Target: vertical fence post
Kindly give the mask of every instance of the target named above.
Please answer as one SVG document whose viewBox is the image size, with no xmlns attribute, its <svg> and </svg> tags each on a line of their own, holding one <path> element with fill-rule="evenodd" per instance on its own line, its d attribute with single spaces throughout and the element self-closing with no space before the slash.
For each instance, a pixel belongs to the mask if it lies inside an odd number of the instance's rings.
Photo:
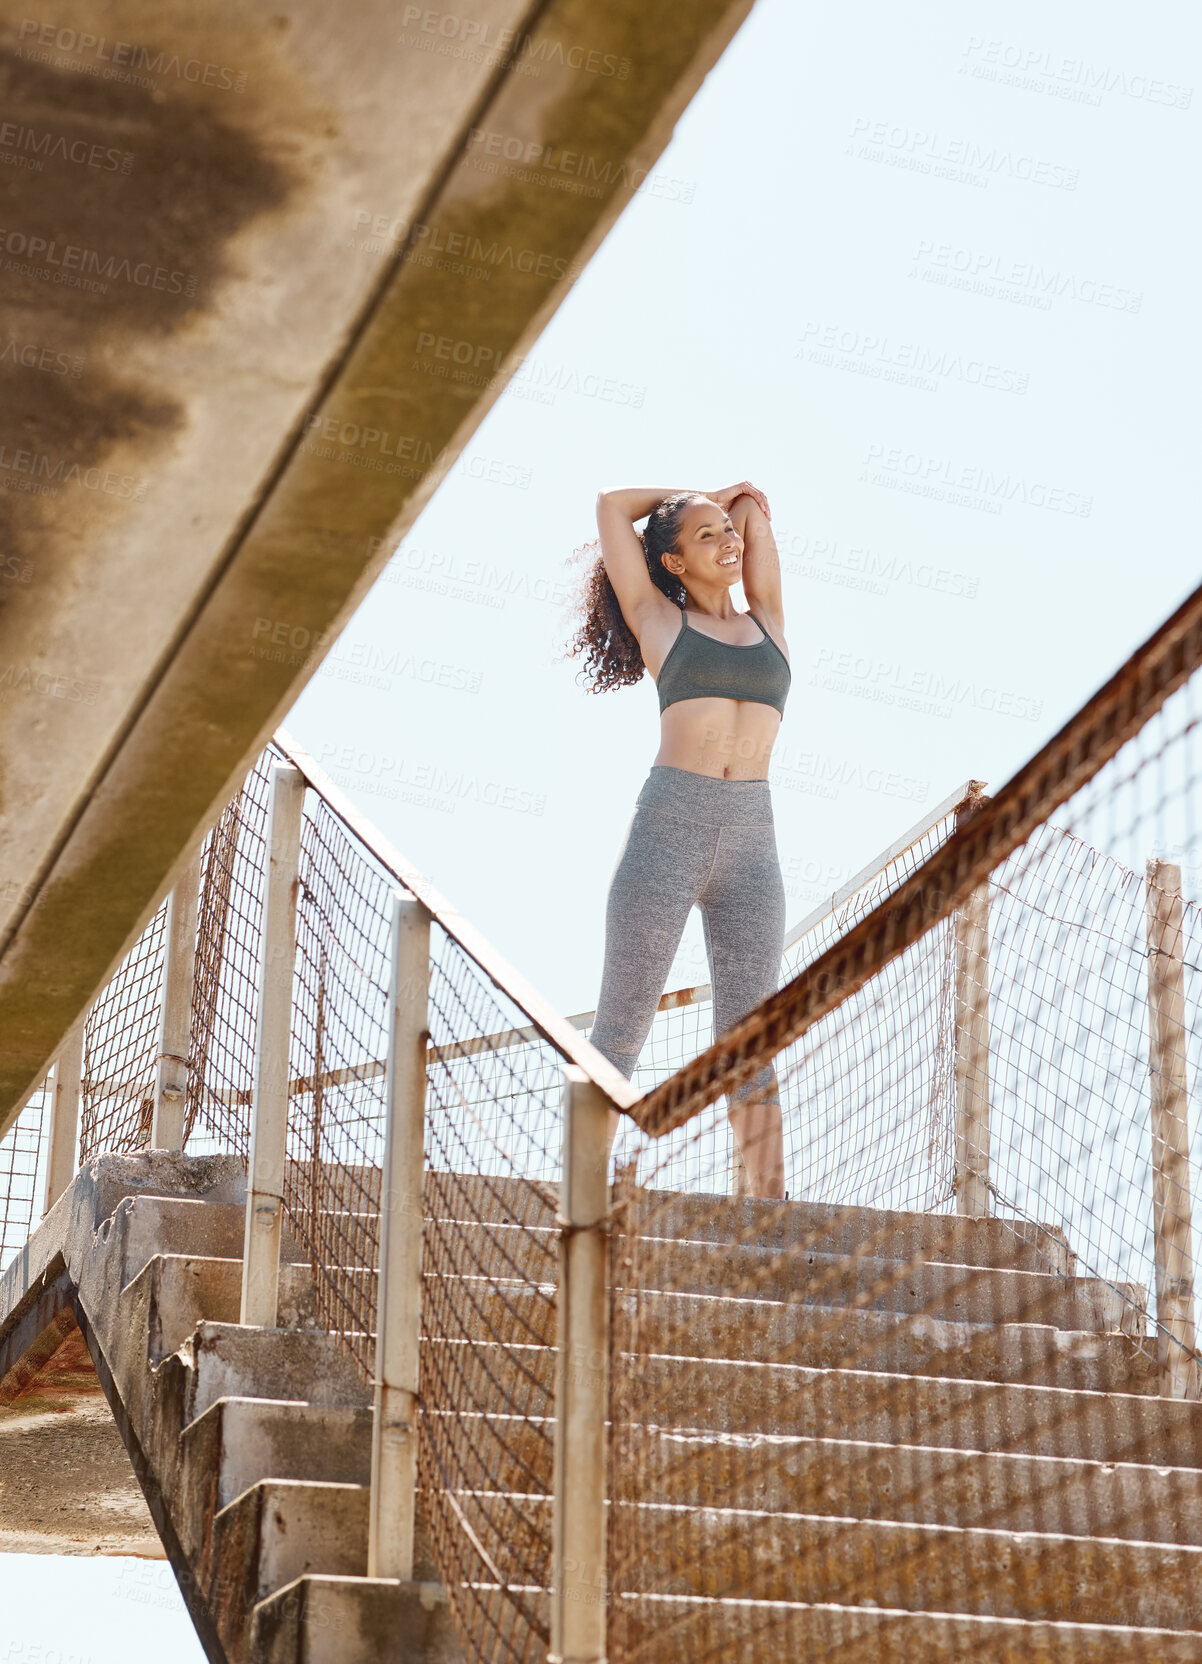
<svg viewBox="0 0 1202 1664">
<path fill-rule="evenodd" d="M 195 978 L 196 934 L 199 904 L 200 858 L 199 848 L 169 895 L 166 918 L 164 968 L 155 1079 L 151 1142 L 151 1148 L 178 1151 L 183 1149 L 192 996 Z"/>
<path fill-rule="evenodd" d="M 954 916 L 955 958 L 954 1044 L 956 1105 L 955 1122 L 955 1186 L 957 1210 L 961 1215 L 982 1216 L 989 1214 L 990 1128 L 988 926 L 989 921 L 988 880 L 973 891 Z M 956 829 L 985 799 L 983 793 L 976 792 L 956 809 Z"/>
<path fill-rule="evenodd" d="M 386 1127 L 381 1182 L 374 1402 L 367 1576 L 411 1580 L 413 1572 L 416 1477 L 416 1400 L 419 1384 L 419 1363 L 425 1107 L 426 1103 L 430 934 L 431 914 L 421 902 L 394 891 L 391 930 L 391 978 L 385 1086 Z"/>
<path fill-rule="evenodd" d="M 564 1065 L 564 1145 L 561 1195 L 553 1491 L 551 1616 L 551 1660 L 574 1664 L 603 1664 L 606 1655 L 605 1496 L 605 1433 L 608 1402 L 608 1319 L 606 1218 L 608 1201 L 607 1166 L 609 1099 L 576 1065 Z"/>
<path fill-rule="evenodd" d="M 1157 1314 L 1161 1330 L 1160 1348 L 1163 1383 L 1169 1397 L 1197 1397 L 1198 1371 L 1192 1355 L 1196 1348 L 1187 1111 L 1181 876 L 1178 865 L 1150 858 L 1147 864 L 1147 921 L 1150 1096 L 1153 1184 L 1153 1216 Z"/>
<path fill-rule="evenodd" d="M 252 1108 L 240 1323 L 274 1328 L 276 1324 L 284 1169 L 286 1149 L 292 989 L 295 955 L 300 830 L 305 786 L 304 776 L 292 766 L 276 765 L 271 773 Z"/>
<path fill-rule="evenodd" d="M 47 1213 L 71 1182 L 75 1172 L 79 1138 L 85 1018 L 81 1018 L 69 1032 L 53 1064 L 49 1142 L 43 1211 Z"/>
<path fill-rule="evenodd" d="M 731 1133 L 732 1154 L 731 1161 L 731 1194 L 736 1197 L 750 1195 L 750 1184 L 742 1154 L 732 1128 Z"/>
</svg>

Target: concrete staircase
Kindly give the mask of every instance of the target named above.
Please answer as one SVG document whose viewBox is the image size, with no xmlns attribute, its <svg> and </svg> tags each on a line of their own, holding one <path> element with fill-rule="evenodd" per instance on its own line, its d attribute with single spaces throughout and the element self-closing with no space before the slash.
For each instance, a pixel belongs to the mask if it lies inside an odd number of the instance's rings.
<svg viewBox="0 0 1202 1664">
<path fill-rule="evenodd" d="M 1202 1406 L 1161 1398 L 1153 1355 L 1116 1291 L 1078 1275 L 1067 1245 L 1005 1223 L 677 1196 L 638 1243 L 614 1312 L 625 1354 L 615 1392 L 647 1414 L 615 1437 L 613 1492 L 622 1540 L 645 1541 L 612 1605 L 610 1658 L 869 1661 L 1180 1661 L 1202 1659 Z M 296 1243 L 285 1240 L 279 1329 L 238 1327 L 244 1176 L 235 1160 L 157 1155 L 99 1158 L 80 1173 L 0 1283 L 0 1400 L 35 1389 L 39 1370 L 78 1325 L 200 1636 L 214 1664 L 449 1664 L 462 1658 L 420 1518 L 417 1581 L 405 1585 L 365 1578 L 370 1395 L 343 1350 L 317 1326 L 312 1277 Z M 544 1264 L 536 1244 L 552 1240 L 553 1214 L 530 1185 L 493 1186 L 489 1248 L 478 1217 L 453 1226 L 507 1275 L 481 1278 L 473 1321 L 424 1345 L 496 1353 L 494 1379 L 513 1379 L 518 1347 L 525 1397 L 463 1428 L 476 1465 L 458 1501 L 502 1575 L 512 1567 L 513 1490 L 532 1523 L 549 1515 L 550 1303 L 521 1278 Z M 534 1589 L 528 1599 L 545 1621 L 547 1594 Z M 543 1656 L 531 1633 L 523 1656 Z"/>
</svg>

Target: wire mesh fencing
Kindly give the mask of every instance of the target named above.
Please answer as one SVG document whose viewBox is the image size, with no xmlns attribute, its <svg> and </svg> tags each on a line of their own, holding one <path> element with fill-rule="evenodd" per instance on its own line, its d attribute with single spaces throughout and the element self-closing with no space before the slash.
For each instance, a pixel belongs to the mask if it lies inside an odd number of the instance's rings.
<svg viewBox="0 0 1202 1664">
<path fill-rule="evenodd" d="M 563 1139 L 562 1068 L 569 1057 L 525 1006 L 435 916 L 429 952 L 418 1467 L 424 1572 L 446 1586 L 459 1635 L 471 1656 L 520 1661 L 542 1659 L 548 1647 L 559 1189 Z M 355 816 L 307 784 L 300 819 L 288 1041 L 286 1146 L 283 1172 L 284 1252 L 309 1264 L 318 1317 L 354 1360 L 366 1386 L 374 1382 L 384 1194 L 382 1172 L 389 1113 L 390 912 L 395 893 L 413 894 L 389 853 L 373 845 Z M 191 1154 L 223 1152 L 249 1166 L 256 1098 L 272 772 L 291 755 L 274 741 L 261 755 L 201 846 L 183 1125 L 183 1147 Z M 165 901 L 85 1017 L 79 1160 L 146 1149 L 151 1140 L 167 961 Z M 5 1249 L 23 1242 L 36 1217 L 47 1158 L 48 1094 L 38 1093 L 0 1146 Z"/>
<path fill-rule="evenodd" d="M 283 756 L 277 745 L 267 746 L 203 843 L 184 1120 L 185 1149 L 194 1154 L 221 1152 L 237 1155 L 245 1166 L 249 1153 L 263 906 L 268 790 L 271 767 Z"/>
<path fill-rule="evenodd" d="M 229 1152 L 246 1161 L 249 1146 L 268 770 L 282 753 L 269 745 L 203 844 L 185 1110 L 185 1143 L 191 1153 Z M 86 1013 L 80 1104 L 78 1163 L 103 1154 L 129 1153 L 150 1147 L 160 1038 L 168 903 L 164 901 Z M 43 1117 L 38 1136 L 44 1144 L 49 1122 Z"/>
<path fill-rule="evenodd" d="M 16 1120 L 0 1142 L 0 1273 L 4 1270 L 13 1256 L 23 1247 L 40 1215 L 45 1188 L 45 1173 L 52 1084 L 44 1082 L 31 1095 Z"/>
<path fill-rule="evenodd" d="M 557 1319 L 558 1192 L 562 1157 L 562 1054 L 543 1036 L 512 1038 L 525 1016 L 445 930 L 434 928 L 431 947 L 426 1216 L 423 1243 L 420 1482 L 436 1562 L 452 1596 L 462 1642 L 471 1658 L 544 1660 L 550 1638 L 548 1596 L 551 1579 L 551 1507 Z"/>
<path fill-rule="evenodd" d="M 954 974 L 954 930 L 950 922 L 916 942 L 871 1000 L 848 999 L 825 1030 L 826 1047 L 815 1049 L 810 1074 L 793 1067 L 774 1083 L 782 1102 L 786 1187 L 791 1196 L 836 1200 L 859 1198 L 899 1207 L 935 1207 L 951 1193 L 953 1124 L 948 1073 Z M 980 783 L 971 782 L 945 806 L 789 933 L 781 965 L 779 984 L 786 984 L 884 900 L 953 833 L 958 819 L 980 799 Z M 710 1116 L 704 1129 L 678 1130 L 657 1143 L 657 1187 L 684 1190 L 745 1192 L 748 1180 L 726 1115 Z M 711 983 L 704 990 L 681 989 L 664 997 L 632 1079 L 644 1094 L 664 1082 L 714 1040 Z M 618 1167 L 633 1159 L 643 1142 L 635 1124 L 624 1118 L 614 1147 Z M 883 1089 L 904 1071 L 908 1073 L 905 1112 Z M 852 1055 L 859 1068 L 854 1103 L 846 1096 Z M 874 1008 L 887 1000 L 894 1014 L 889 1026 L 877 1022 Z"/>
<path fill-rule="evenodd" d="M 1198 1583 L 1180 1581 L 1202 1552 L 1202 1443 L 1194 1289 L 1198 1128 L 1190 1104 L 1200 1059 L 1196 713 L 1202 690 L 1202 603 L 1185 654 L 1179 629 L 1159 660 L 1147 650 L 994 799 L 980 804 L 875 906 L 811 956 L 769 1001 L 635 1106 L 643 1131 L 628 1137 L 613 1203 L 609 1546 L 610 1656 L 631 1661 L 685 1649 L 691 1658 L 1044 1656 L 1188 1657 L 1202 1627 Z M 721 1148 L 722 1094 L 773 1063 L 785 1124 L 765 1122 L 747 1167 L 783 1174 L 789 1198 L 731 1197 Z M 693 1183 L 683 1192 L 675 1177 L 691 1160 Z"/>
<path fill-rule="evenodd" d="M 84 1057 L 80 1112 L 80 1162 L 102 1153 L 127 1153 L 148 1146 L 151 1132 L 166 911 L 163 903 L 90 1009 L 84 1027 Z"/>
<path fill-rule="evenodd" d="M 428 1552 L 450 1599 L 456 1626 L 472 1656 L 526 1661 L 546 1656 L 557 1240 L 555 1210 L 562 1141 L 560 1053 L 447 930 L 435 921 L 430 939 L 420 1359 L 418 1481 Z M 322 1317 L 372 1380 L 378 1323 L 381 1234 L 382 1179 L 388 1106 L 389 902 L 398 878 L 313 794 L 302 821 L 285 1202 L 293 1240 L 310 1261 Z"/>
<path fill-rule="evenodd" d="M 470 1656 L 526 1661 L 544 1657 L 547 1649 L 557 1232 L 554 1218 L 562 1154 L 561 1073 L 565 1055 L 435 917 L 423 979 L 427 1012 L 418 1463 L 418 1484 L 427 1568 L 447 1589 L 457 1630 Z M 402 876 L 316 790 L 306 792 L 300 827 L 284 1195 L 289 1250 L 308 1259 L 321 1319 L 355 1359 L 365 1383 L 375 1380 L 384 1209 L 402 1205 L 384 1190 L 389 1080 L 392 896 L 411 893 Z"/>
<path fill-rule="evenodd" d="M 301 831 L 284 1202 L 292 1229 L 312 1267 L 318 1309 L 328 1329 L 340 1335 L 367 1380 L 371 1375 L 378 1267 L 380 1174 L 386 1113 L 384 1088 L 388 991 L 388 877 L 353 841 L 321 801 L 308 793 Z"/>
<path fill-rule="evenodd" d="M 1026 1642 L 972 1626 L 1021 1622 L 1202 1632 L 1202 1448 L 1193 1282 L 1198 1138 L 1189 1104 L 1200 1059 L 1196 728 L 1201 601 L 994 798 L 956 803 L 794 935 L 776 994 L 715 1040 L 706 1000 L 668 997 L 635 1080 L 645 1094 L 621 1129 L 608 1222 L 610 1335 L 598 1355 L 558 1362 L 562 1249 L 563 1070 L 573 1039 L 435 908 L 420 996 L 426 1013 L 417 1477 L 427 1569 L 443 1583 L 468 1657 L 535 1661 L 552 1643 L 557 1388 L 577 1370 L 609 1382 L 608 1569 L 582 1597 L 604 1603 L 611 1659 L 826 1657 L 1022 1656 Z M 395 1078 L 390 910 L 396 891 L 421 899 L 429 888 L 310 773 L 300 816 L 285 1064 L 285 1248 L 308 1263 L 323 1320 L 371 1384 L 378 1369 L 382 1240 L 396 1202 L 382 1181 Z M 249 1156 L 266 932 L 264 904 L 272 769 L 293 754 L 276 744 L 260 758 L 203 845 L 186 1097 L 185 1148 Z M 161 910 L 95 1004 L 86 1025 L 81 1152 L 144 1148 L 150 1132 L 165 956 Z M 3 1148 L 17 1216 L 37 1187 L 45 1115 L 32 1104 Z M 934 1612 L 956 1620 L 935 1647 L 905 1628 Z M 742 1175 L 732 1153 L 730 1102 L 754 1079 L 757 1094 L 737 1108 Z M 1139 1657 L 1179 1656 L 1152 1640 Z"/>
</svg>

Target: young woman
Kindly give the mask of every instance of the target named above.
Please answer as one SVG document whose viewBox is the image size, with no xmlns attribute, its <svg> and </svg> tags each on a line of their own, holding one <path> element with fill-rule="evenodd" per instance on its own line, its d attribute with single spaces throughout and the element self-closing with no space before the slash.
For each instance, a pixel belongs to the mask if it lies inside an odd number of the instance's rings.
<svg viewBox="0 0 1202 1664">
<path fill-rule="evenodd" d="M 785 903 L 767 774 L 791 679 L 784 629 L 779 560 L 766 499 L 745 481 L 712 493 L 646 488 L 604 491 L 596 500 L 601 553 L 585 579 L 582 620 L 568 653 L 583 656 L 592 693 L 639 681 L 648 670 L 658 686 L 661 740 L 613 869 L 607 900 L 605 961 L 591 1041 L 629 1079 L 633 1074 L 693 905 L 700 907 L 711 980 L 715 1036 L 727 1029 L 777 989 L 785 926 Z M 733 1095 L 729 1114 L 753 1195 L 784 1196 L 782 1116 L 775 1071 L 770 1065 Z M 736 610 L 730 591 L 741 581 L 749 612 Z M 641 537 L 634 525 L 647 517 Z"/>
</svg>

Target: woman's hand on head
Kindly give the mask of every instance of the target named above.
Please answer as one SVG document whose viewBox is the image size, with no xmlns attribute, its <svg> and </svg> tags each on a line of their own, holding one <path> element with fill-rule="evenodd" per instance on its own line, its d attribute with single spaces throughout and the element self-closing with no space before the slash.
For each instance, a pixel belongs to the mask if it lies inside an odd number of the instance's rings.
<svg viewBox="0 0 1202 1664">
<path fill-rule="evenodd" d="M 708 492 L 707 496 L 725 512 L 729 512 L 731 506 L 741 495 L 747 495 L 755 502 L 770 521 L 771 513 L 766 497 L 762 491 L 746 479 L 736 484 L 714 491 Z"/>
</svg>

